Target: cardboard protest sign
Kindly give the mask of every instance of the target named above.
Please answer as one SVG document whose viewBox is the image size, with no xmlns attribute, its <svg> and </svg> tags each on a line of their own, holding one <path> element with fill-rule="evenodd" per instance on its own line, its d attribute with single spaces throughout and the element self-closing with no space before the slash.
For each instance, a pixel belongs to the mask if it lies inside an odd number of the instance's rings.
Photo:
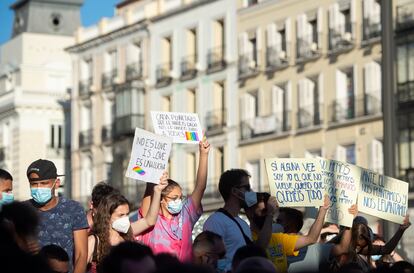
<svg viewBox="0 0 414 273">
<path fill-rule="evenodd" d="M 153 134 L 153 133 L 137 128 L 136 128 L 130 160 L 126 173 L 126 177 L 146 182 L 158 183 L 160 178 L 167 167 L 172 144 L 170 138 Z"/>
<path fill-rule="evenodd" d="M 151 111 L 151 114 L 154 130 L 156 134 L 166 136 L 172 138 L 174 143 L 183 143 L 196 144 L 203 139 L 203 133 L 201 125 L 197 114 L 193 113 L 166 112 L 161 112 Z"/>
<path fill-rule="evenodd" d="M 329 195 L 331 206 L 328 210 L 325 221 L 338 224 L 349 227 L 351 227 L 353 222 L 353 215 L 349 214 L 348 209 L 354 204 L 356 204 L 357 200 L 359 185 L 359 180 L 361 172 L 361 168 L 347 163 L 319 158 L 319 163 L 322 170 L 322 177 L 326 193 Z"/>
<path fill-rule="evenodd" d="M 359 211 L 399 224 L 403 223 L 405 217 L 408 209 L 408 192 L 409 186 L 406 182 L 382 175 L 366 169 L 362 169 L 361 174 L 358 201 L 358 205 Z"/>
<path fill-rule="evenodd" d="M 275 196 L 280 207 L 320 207 L 323 203 L 324 191 L 324 187 L 322 178 L 320 165 L 317 159 L 276 158 L 265 159 L 266 170 L 267 170 L 269 184 L 272 196 Z"/>
</svg>

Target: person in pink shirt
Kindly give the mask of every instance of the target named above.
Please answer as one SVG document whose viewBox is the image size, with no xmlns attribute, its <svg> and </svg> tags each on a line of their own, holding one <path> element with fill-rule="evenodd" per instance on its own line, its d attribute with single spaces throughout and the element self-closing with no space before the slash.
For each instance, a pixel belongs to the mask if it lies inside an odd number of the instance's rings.
<svg viewBox="0 0 414 273">
<path fill-rule="evenodd" d="M 161 192 L 161 202 L 160 211 L 155 226 L 149 229 L 138 238 L 143 243 L 151 247 L 154 254 L 163 253 L 170 253 L 177 256 L 178 259 L 183 262 L 191 262 L 192 258 L 192 230 L 195 224 L 203 212 L 201 202 L 206 187 L 208 163 L 208 155 L 210 148 L 208 141 L 204 140 L 199 143 L 199 150 L 200 156 L 195 187 L 192 193 L 188 198 L 184 199 L 181 187 L 178 183 L 170 179 L 166 188 Z M 153 191 L 154 184 L 147 183 L 147 186 L 139 213 L 139 217 L 145 217 L 148 211 Z"/>
</svg>

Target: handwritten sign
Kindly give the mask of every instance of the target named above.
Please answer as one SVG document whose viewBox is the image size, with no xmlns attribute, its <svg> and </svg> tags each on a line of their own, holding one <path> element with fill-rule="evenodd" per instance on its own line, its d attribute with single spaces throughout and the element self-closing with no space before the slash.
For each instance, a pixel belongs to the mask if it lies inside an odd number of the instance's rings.
<svg viewBox="0 0 414 273">
<path fill-rule="evenodd" d="M 366 169 L 362 169 L 360 183 L 358 202 L 358 207 L 360 211 L 386 220 L 400 224 L 403 223 L 404 217 L 406 216 L 408 208 L 408 190 L 409 186 L 406 182 L 382 175 Z"/>
<path fill-rule="evenodd" d="M 315 159 L 274 158 L 269 159 L 265 159 L 265 162 L 271 194 L 276 197 L 279 206 L 284 207 L 318 207 L 323 204 L 324 188 L 319 161 Z"/>
<path fill-rule="evenodd" d="M 150 132 L 137 128 L 136 128 L 130 160 L 126 173 L 126 177 L 146 182 L 158 183 L 163 171 L 166 170 L 171 149 L 171 139 L 167 137 L 156 135 Z"/>
<path fill-rule="evenodd" d="M 154 130 L 156 134 L 166 136 L 172 138 L 174 143 L 183 143 L 196 144 L 203 139 L 203 135 L 202 128 L 197 114 L 193 113 L 166 112 L 161 112 L 151 111 L 151 114 Z"/>
<path fill-rule="evenodd" d="M 357 202 L 359 180 L 361 172 L 361 168 L 347 163 L 319 158 L 319 164 L 322 171 L 322 175 L 325 191 L 329 196 L 331 204 L 330 208 L 328 210 L 325 220 L 328 222 L 339 224 L 344 226 L 351 227 L 353 222 L 353 215 L 348 213 L 348 209 Z"/>
</svg>

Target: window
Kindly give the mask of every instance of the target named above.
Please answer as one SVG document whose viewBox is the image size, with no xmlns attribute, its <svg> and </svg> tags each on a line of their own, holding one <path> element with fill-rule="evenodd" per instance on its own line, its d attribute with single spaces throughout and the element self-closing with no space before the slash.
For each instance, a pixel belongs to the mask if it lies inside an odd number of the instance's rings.
<svg viewBox="0 0 414 273">
<path fill-rule="evenodd" d="M 382 111 L 381 100 L 382 95 L 381 74 L 381 65 L 377 62 L 373 61 L 364 65 L 364 101 L 365 115 L 370 115 L 379 113 Z"/>
<path fill-rule="evenodd" d="M 260 167 L 260 161 L 258 160 L 254 160 L 256 161 L 250 161 L 246 162 L 246 169 L 249 173 L 251 175 L 250 182 L 251 187 L 253 191 L 257 192 L 264 191 L 263 186 L 261 182 Z"/>
<path fill-rule="evenodd" d="M 378 37 L 380 37 L 381 33 L 381 17 L 380 13 L 381 9 L 380 2 L 377 0 L 363 0 L 363 39 L 366 40 Z"/>
<path fill-rule="evenodd" d="M 186 181 L 188 181 L 188 184 L 191 185 L 195 185 L 197 169 L 197 165 L 196 154 L 194 153 L 187 153 L 186 156 L 186 163 L 187 177 Z"/>
<path fill-rule="evenodd" d="M 172 110 L 171 96 L 164 96 L 161 98 L 162 102 L 162 106 L 161 104 L 162 111 L 169 112 L 173 111 Z"/>
<path fill-rule="evenodd" d="M 63 126 L 59 124 L 53 124 L 51 125 L 50 126 L 50 142 L 49 147 L 55 149 L 59 149 L 63 148 L 64 139 L 63 130 Z"/>
<path fill-rule="evenodd" d="M 285 83 L 278 85 L 274 85 L 272 89 L 272 101 L 271 99 L 272 107 L 272 112 L 276 119 L 276 131 L 285 131 L 290 129 L 290 123 L 291 107 L 292 103 L 291 98 L 291 86 L 290 81 L 289 83 Z"/>
<path fill-rule="evenodd" d="M 348 145 L 343 145 L 345 146 L 338 145 L 336 151 L 336 160 L 344 162 L 347 162 L 351 164 L 356 164 L 356 155 L 355 144 L 352 144 Z"/>
<path fill-rule="evenodd" d="M 222 145 L 221 147 L 217 147 L 214 151 L 214 178 L 216 178 L 218 179 L 224 171 L 225 169 L 225 157 L 224 148 Z"/>
<path fill-rule="evenodd" d="M 239 39 L 240 58 L 239 63 L 239 72 L 241 75 L 245 75 L 255 71 L 258 65 L 259 59 L 258 60 L 259 40 L 260 40 L 258 36 L 259 30 L 255 30 L 253 31 L 245 32 L 240 34 Z"/>
<path fill-rule="evenodd" d="M 172 68 L 172 40 L 170 36 L 169 36 L 162 39 L 162 60 L 165 65 L 166 63 L 166 67 L 164 68 L 171 70 Z"/>
<path fill-rule="evenodd" d="M 353 43 L 353 27 L 355 20 L 355 14 L 354 10 L 351 6 L 351 1 L 345 1 L 333 4 L 329 8 L 329 44 L 330 50 L 336 51 L 349 46 Z"/>
<path fill-rule="evenodd" d="M 298 83 L 299 94 L 298 99 L 299 110 L 298 115 L 298 127 L 303 128 L 308 127 L 314 125 L 319 125 L 322 120 L 322 115 L 320 114 L 323 108 L 323 95 L 321 89 L 323 80 L 322 75 L 313 77 L 301 79 Z"/>
<path fill-rule="evenodd" d="M 266 63 L 267 67 L 276 66 L 287 63 L 287 39 L 286 35 L 285 22 L 281 22 L 279 23 L 273 23 L 267 26 L 266 33 L 267 48 L 266 51 Z"/>
<path fill-rule="evenodd" d="M 196 113 L 197 112 L 197 108 L 196 91 L 195 89 L 188 89 L 187 92 L 187 96 L 186 96 L 188 108 L 188 112 L 192 113 Z"/>
<path fill-rule="evenodd" d="M 132 43 L 127 46 L 126 51 L 126 80 L 130 80 L 137 77 L 142 76 L 142 55 L 143 57 L 141 42 L 136 42 L 138 43 Z"/>
<path fill-rule="evenodd" d="M 397 50 L 397 76 L 398 100 L 400 103 L 404 103 L 414 101 L 413 83 L 414 81 L 414 42 L 409 42 L 405 44 L 398 45 Z"/>
<path fill-rule="evenodd" d="M 116 94 L 115 99 L 115 117 L 122 117 L 130 115 L 143 115 L 145 109 L 144 92 L 142 89 L 138 89 L 132 88 L 134 89 L 125 89 L 121 90 Z M 108 105 L 108 110 L 112 106 Z M 107 118 L 111 117 L 109 114 Z"/>
<path fill-rule="evenodd" d="M 375 139 L 373 139 L 369 145 L 369 159 L 370 157 L 369 164 L 369 169 L 370 169 L 381 174 L 383 173 L 384 164 L 383 157 L 383 145 L 382 141 Z"/>
<path fill-rule="evenodd" d="M 342 120 L 351 119 L 355 117 L 355 101 L 354 80 L 353 67 L 349 67 L 341 70 L 336 70 L 336 100 L 333 106 L 333 121 L 337 122 Z"/>
<path fill-rule="evenodd" d="M 297 56 L 299 60 L 305 60 L 311 58 L 316 57 L 320 55 L 320 41 L 319 34 L 322 29 L 322 21 L 321 23 L 322 16 L 322 12 L 320 8 L 318 11 L 314 11 L 299 15 L 297 19 Z"/>
</svg>

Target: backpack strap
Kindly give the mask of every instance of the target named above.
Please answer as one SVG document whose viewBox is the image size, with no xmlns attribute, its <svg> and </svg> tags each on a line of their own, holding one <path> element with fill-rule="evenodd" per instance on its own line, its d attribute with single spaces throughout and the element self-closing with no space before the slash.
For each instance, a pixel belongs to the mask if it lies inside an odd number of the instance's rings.
<svg viewBox="0 0 414 273">
<path fill-rule="evenodd" d="M 216 211 L 219 212 L 225 215 L 233 221 L 238 227 L 245 241 L 246 245 L 252 245 L 253 243 L 251 239 L 245 234 L 239 222 L 227 211 L 223 208 L 221 208 Z"/>
</svg>

